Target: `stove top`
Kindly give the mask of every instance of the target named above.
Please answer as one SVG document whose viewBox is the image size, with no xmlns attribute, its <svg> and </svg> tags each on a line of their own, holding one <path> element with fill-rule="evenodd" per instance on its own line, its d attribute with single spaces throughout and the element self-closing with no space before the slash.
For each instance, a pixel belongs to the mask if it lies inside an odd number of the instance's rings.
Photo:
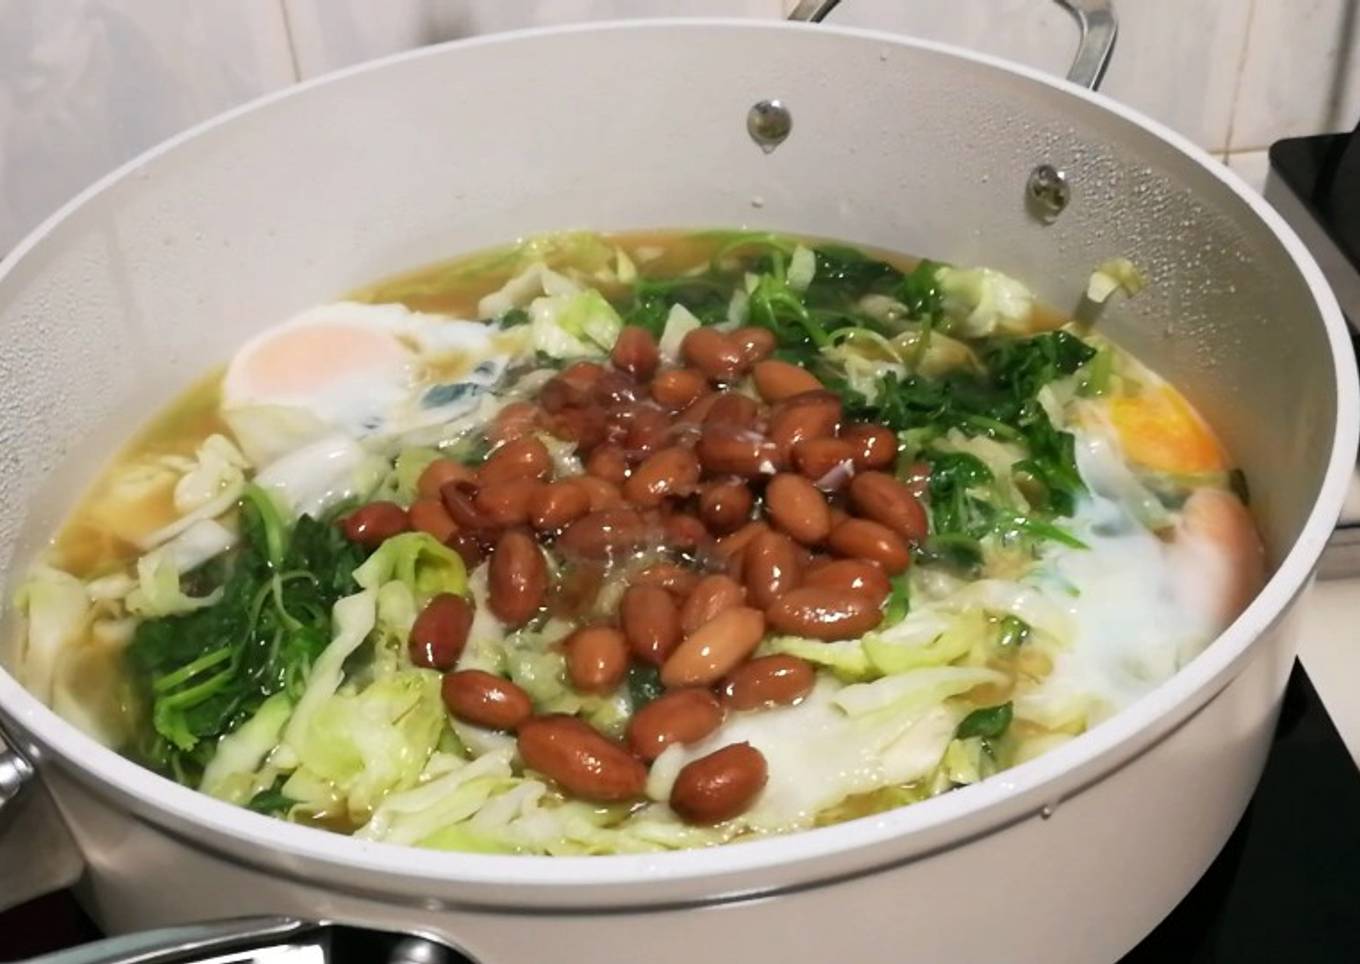
<svg viewBox="0 0 1360 964">
<path fill-rule="evenodd" d="M 1162 924 L 1123 960 L 1122 964 L 1249 964 L 1253 962 L 1323 964 L 1360 961 L 1360 819 L 1360 775 L 1301 665 L 1294 666 L 1279 724 L 1262 780 L 1248 810 L 1214 864 Z M 0 916 L 0 961 L 14 961 L 98 938 L 99 932 L 68 892 L 27 903 Z"/>
</svg>

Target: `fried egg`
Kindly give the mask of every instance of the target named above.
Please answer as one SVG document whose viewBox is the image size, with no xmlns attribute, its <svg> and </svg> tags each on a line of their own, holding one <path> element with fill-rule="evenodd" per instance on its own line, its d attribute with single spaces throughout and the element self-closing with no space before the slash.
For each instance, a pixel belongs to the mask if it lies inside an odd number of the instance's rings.
<svg viewBox="0 0 1360 964">
<path fill-rule="evenodd" d="M 506 334 L 482 323 L 413 312 L 401 305 L 340 302 L 312 308 L 255 337 L 236 353 L 223 380 L 221 409 L 246 454 L 256 465 L 266 464 L 307 443 L 337 432 L 358 441 L 381 443 L 454 421 L 469 412 L 500 378 L 516 348 Z"/>
</svg>

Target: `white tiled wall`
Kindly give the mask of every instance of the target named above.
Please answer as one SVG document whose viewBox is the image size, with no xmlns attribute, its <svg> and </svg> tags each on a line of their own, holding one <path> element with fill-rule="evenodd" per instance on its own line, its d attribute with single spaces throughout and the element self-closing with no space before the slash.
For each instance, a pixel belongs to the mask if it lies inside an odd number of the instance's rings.
<svg viewBox="0 0 1360 964">
<path fill-rule="evenodd" d="M 72 0 L 0 0 L 0 253 L 8 248 L 42 217 L 96 177 L 179 129 L 280 86 L 388 53 L 431 42 L 526 26 L 622 16 L 705 15 L 780 17 L 791 0 Z M 1258 187 L 1265 180 L 1267 145 L 1280 137 L 1353 127 L 1360 119 L 1360 0 L 1114 0 L 1122 22 L 1119 45 L 1103 89 L 1168 124 L 1228 161 L 1231 167 Z M 1076 34 L 1067 12 L 1045 0 L 844 0 L 831 22 L 903 32 L 979 49 L 1056 73 L 1065 72 Z"/>
</svg>

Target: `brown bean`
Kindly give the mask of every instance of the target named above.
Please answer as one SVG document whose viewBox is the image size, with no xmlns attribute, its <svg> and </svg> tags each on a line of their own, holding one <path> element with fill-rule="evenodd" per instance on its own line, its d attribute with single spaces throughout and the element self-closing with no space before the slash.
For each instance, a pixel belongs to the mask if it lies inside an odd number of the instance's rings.
<svg viewBox="0 0 1360 964">
<path fill-rule="evenodd" d="M 599 563 L 579 561 L 565 568 L 560 578 L 553 583 L 548 602 L 549 611 L 554 617 L 574 622 L 579 621 L 593 609 L 604 579 L 604 567 Z"/>
<path fill-rule="evenodd" d="M 689 744 L 704 739 L 721 725 L 725 714 L 721 703 L 709 690 L 701 688 L 684 688 L 670 691 L 649 702 L 635 712 L 628 723 L 626 739 L 634 754 L 650 763 L 672 744 Z"/>
<path fill-rule="evenodd" d="M 752 477 L 776 472 L 782 463 L 778 448 L 771 440 L 752 430 L 720 423 L 705 425 L 696 450 L 705 471 L 713 474 Z"/>
<path fill-rule="evenodd" d="M 473 609 L 470 603 L 461 596 L 450 593 L 440 593 L 430 598 L 412 625 L 408 639 L 408 652 L 412 663 L 417 666 L 442 670 L 451 669 L 456 663 L 466 644 L 473 617 Z"/>
<path fill-rule="evenodd" d="M 580 452 L 585 453 L 594 449 L 606 438 L 607 428 L 605 412 L 601 406 L 592 404 L 565 408 L 544 418 L 545 428 L 555 437 L 575 444 Z"/>
<path fill-rule="evenodd" d="M 690 331 L 681 342 L 681 356 L 687 363 L 700 371 L 711 381 L 723 383 L 734 381 L 749 366 L 740 346 L 726 334 L 709 327 L 703 327 Z"/>
<path fill-rule="evenodd" d="M 531 435 L 512 439 L 494 451 L 478 471 L 479 484 L 483 486 L 500 484 L 513 478 L 545 478 L 551 471 L 552 461 L 547 449 L 538 438 Z"/>
<path fill-rule="evenodd" d="M 743 561 L 743 581 L 753 605 L 764 609 L 775 599 L 795 588 L 801 582 L 802 566 L 794 544 L 789 537 L 779 532 L 769 531 L 756 536 L 745 551 Z"/>
<path fill-rule="evenodd" d="M 906 469 L 905 475 L 902 481 L 918 500 L 925 498 L 929 488 L 929 482 L 931 474 L 931 467 L 928 462 L 917 460 L 909 464 Z"/>
<path fill-rule="evenodd" d="M 892 476 L 879 471 L 867 471 L 858 475 L 851 481 L 848 491 L 849 499 L 857 514 L 886 526 L 910 542 L 918 542 L 926 537 L 928 525 L 925 509 L 907 486 Z"/>
<path fill-rule="evenodd" d="M 537 396 L 537 403 L 548 416 L 555 415 L 573 408 L 591 404 L 592 396 L 589 387 L 567 382 L 560 374 L 548 381 L 540 390 Z"/>
<path fill-rule="evenodd" d="M 680 625 L 683 634 L 690 635 L 724 610 L 745 604 L 746 590 L 740 583 L 725 574 L 710 574 L 699 580 L 685 600 L 680 611 Z"/>
<path fill-rule="evenodd" d="M 898 443 L 896 435 L 889 429 L 881 425 L 863 424 L 853 424 L 846 427 L 840 436 L 853 446 L 855 452 L 854 459 L 857 468 L 863 470 L 883 470 L 892 467 L 897 457 Z"/>
<path fill-rule="evenodd" d="M 792 452 L 792 461 L 802 475 L 813 481 L 823 491 L 837 491 L 853 476 L 855 468 L 855 448 L 848 442 L 838 438 L 822 437 L 801 440 L 793 445 Z"/>
<path fill-rule="evenodd" d="M 707 530 L 699 519 L 689 514 L 676 512 L 664 516 L 661 521 L 662 535 L 662 545 L 665 547 L 689 550 L 708 545 L 712 540 Z"/>
<path fill-rule="evenodd" d="M 792 704 L 800 700 L 810 692 L 816 681 L 816 671 L 809 662 L 787 654 L 773 654 L 747 661 L 736 668 L 724 681 L 722 691 L 727 705 L 738 711 Z"/>
<path fill-rule="evenodd" d="M 770 480 L 765 493 L 765 506 L 774 526 L 805 545 L 814 545 L 824 540 L 830 533 L 830 512 L 825 497 L 809 480 L 799 475 L 780 473 Z"/>
<path fill-rule="evenodd" d="M 629 325 L 621 330 L 611 353 L 611 360 L 614 366 L 635 378 L 648 379 L 652 377 L 659 363 L 659 352 L 656 340 L 649 331 L 641 327 Z"/>
<path fill-rule="evenodd" d="M 475 533 L 467 532 L 457 532 L 446 544 L 458 554 L 469 571 L 474 569 L 484 560 L 484 552 L 479 538 Z"/>
<path fill-rule="evenodd" d="M 681 769 L 673 785 L 669 799 L 670 806 L 683 819 L 692 824 L 716 824 L 736 817 L 747 809 L 768 782 L 768 767 L 762 754 L 747 742 L 730 745 L 691 762 Z"/>
<path fill-rule="evenodd" d="M 622 486 L 626 480 L 629 472 L 628 459 L 622 447 L 616 444 L 608 443 L 596 447 L 585 461 L 585 470 L 588 475 L 603 479 L 617 486 Z"/>
<path fill-rule="evenodd" d="M 609 413 L 606 437 L 611 444 L 619 445 L 630 460 L 639 460 L 647 454 L 663 446 L 666 442 L 671 429 L 670 417 L 662 409 L 650 404 L 628 404 L 612 408 Z"/>
<path fill-rule="evenodd" d="M 896 533 L 879 523 L 868 520 L 851 518 L 834 527 L 828 539 L 828 544 L 838 554 L 846 557 L 864 559 L 878 564 L 891 576 L 907 569 L 911 561 L 910 548 Z"/>
<path fill-rule="evenodd" d="M 497 412 L 486 432 L 487 441 L 493 446 L 499 446 L 515 439 L 529 435 L 539 423 L 541 412 L 537 405 L 527 401 L 509 402 Z"/>
<path fill-rule="evenodd" d="M 764 634 L 766 618 L 760 610 L 744 606 L 736 606 L 724 610 L 689 634 L 671 654 L 661 668 L 661 681 L 669 688 L 696 685 L 707 686 L 719 680 L 749 655 L 759 643 Z"/>
<path fill-rule="evenodd" d="M 595 361 L 581 360 L 573 363 L 564 368 L 556 377 L 571 386 L 585 392 L 592 391 L 601 378 L 606 374 L 606 369 Z"/>
<path fill-rule="evenodd" d="M 718 540 L 715 547 L 718 554 L 722 559 L 729 560 L 741 557 L 751 542 L 762 533 L 770 531 L 769 526 L 764 522 L 757 520 L 748 523 L 733 533 Z"/>
<path fill-rule="evenodd" d="M 700 582 L 700 576 L 692 570 L 670 563 L 657 563 L 638 573 L 632 580 L 631 585 L 640 586 L 651 586 L 664 589 L 678 600 L 685 600 Z"/>
<path fill-rule="evenodd" d="M 493 525 L 475 505 L 475 487 L 467 483 L 455 482 L 445 485 L 441 492 L 441 502 L 461 533 L 485 542 L 494 531 Z"/>
<path fill-rule="evenodd" d="M 721 423 L 748 429 L 755 428 L 759 420 L 759 407 L 755 400 L 734 390 L 715 393 L 714 400 L 703 419 L 703 424 L 714 424 Z"/>
<path fill-rule="evenodd" d="M 607 406 L 634 402 L 643 396 L 643 390 L 636 381 L 619 371 L 607 371 L 596 381 L 591 390 L 591 398 L 597 403 Z"/>
<path fill-rule="evenodd" d="M 846 511 L 838 506 L 832 506 L 831 511 L 831 524 L 833 530 L 846 521 L 852 518 Z"/>
<path fill-rule="evenodd" d="M 814 375 L 800 367 L 786 362 L 775 360 L 764 360 L 755 364 L 752 373 L 757 391 L 766 402 L 775 403 L 799 394 L 822 389 L 823 385 Z"/>
<path fill-rule="evenodd" d="M 500 528 L 523 525 L 529 521 L 531 504 L 547 486 L 537 478 L 517 477 L 482 486 L 473 500 L 474 508 L 493 526 Z"/>
<path fill-rule="evenodd" d="M 891 592 L 891 584 L 888 578 L 876 564 L 858 559 L 839 559 L 828 561 L 804 572 L 803 586 L 832 589 L 844 593 L 857 593 L 869 597 L 875 606 L 880 606 Z"/>
<path fill-rule="evenodd" d="M 757 326 L 747 326 L 731 331 L 730 336 L 740 349 L 747 364 L 753 365 L 772 354 L 777 346 L 777 341 L 773 332 L 766 328 Z"/>
<path fill-rule="evenodd" d="M 768 609 L 766 614 L 770 624 L 777 632 L 826 640 L 836 640 L 856 638 L 878 625 L 882 617 L 879 605 L 869 596 L 858 593 L 847 593 L 840 590 L 823 586 L 812 586 L 797 589 L 780 597 Z"/>
<path fill-rule="evenodd" d="M 838 428 L 842 412 L 842 402 L 834 393 L 819 390 L 798 395 L 785 400 L 777 407 L 770 419 L 768 434 L 781 458 L 786 460 L 794 447 L 803 440 L 834 436 Z"/>
<path fill-rule="evenodd" d="M 385 540 L 410 529 L 407 511 L 391 501 L 374 501 L 359 508 L 342 519 L 341 526 L 347 539 L 368 548 L 376 548 Z"/>
<path fill-rule="evenodd" d="M 594 511 L 570 524 L 558 539 L 555 545 L 564 552 L 588 558 L 600 559 L 633 551 L 647 540 L 647 528 L 641 516 L 635 509 L 621 507 Z"/>
<path fill-rule="evenodd" d="M 589 693 L 606 693 L 615 689 L 622 680 L 628 668 L 629 654 L 625 637 L 620 631 L 611 627 L 598 625 L 584 627 L 575 631 L 565 640 L 563 647 L 568 678 L 577 690 Z"/>
<path fill-rule="evenodd" d="M 500 536 L 491 555 L 488 574 L 489 606 L 495 616 L 510 627 L 516 628 L 524 624 L 538 612 L 544 602 L 548 585 L 547 567 L 541 550 L 535 540 L 525 532 L 516 529 L 507 531 Z"/>
<path fill-rule="evenodd" d="M 602 736 L 588 724 L 574 717 L 556 714 L 532 718 L 521 724 L 518 730 L 518 750 L 526 766 L 551 778 L 571 794 L 593 801 L 610 802 L 629 800 L 642 795 L 647 775 L 646 767 L 618 744 Z"/>
<path fill-rule="evenodd" d="M 676 416 L 675 421 L 677 426 L 681 428 L 692 428 L 696 429 L 703 423 L 714 406 L 723 394 L 719 392 L 708 392 L 681 410 Z"/>
<path fill-rule="evenodd" d="M 720 536 L 733 532 L 749 521 L 753 498 L 747 485 L 740 481 L 720 480 L 707 483 L 700 490 L 698 506 L 699 516 L 710 530 Z"/>
<path fill-rule="evenodd" d="M 672 446 L 653 453 L 641 463 L 623 485 L 623 493 L 626 499 L 638 506 L 648 508 L 658 506 L 668 497 L 684 497 L 693 492 L 699 480 L 701 469 L 697 457 L 689 449 L 678 446 Z"/>
<path fill-rule="evenodd" d="M 442 699 L 450 713 L 460 720 L 478 726 L 502 730 L 514 730 L 531 717 L 533 709 L 531 700 L 524 690 L 511 681 L 481 670 L 462 670 L 445 675 L 441 688 Z"/>
<path fill-rule="evenodd" d="M 417 481 L 417 493 L 420 498 L 438 499 L 444 486 L 452 482 L 472 482 L 475 477 L 474 471 L 469 467 L 450 459 L 440 457 L 433 460 L 422 472 Z"/>
<path fill-rule="evenodd" d="M 671 369 L 657 374 L 650 385 L 651 397 L 659 404 L 672 411 L 678 411 L 687 407 L 694 403 L 709 391 L 708 382 L 701 372 L 691 369 Z"/>
<path fill-rule="evenodd" d="M 592 475 L 575 476 L 568 480 L 586 492 L 589 498 L 589 507 L 592 512 L 623 506 L 623 497 L 618 485 L 599 477 Z"/>
<path fill-rule="evenodd" d="M 620 606 L 620 622 L 629 647 L 635 657 L 644 662 L 657 666 L 661 666 L 680 642 L 681 635 L 678 609 L 670 593 L 659 587 L 634 584 L 625 591 Z"/>
<path fill-rule="evenodd" d="M 529 505 L 529 517 L 535 529 L 547 532 L 559 530 L 589 512 L 591 507 L 590 493 L 579 484 L 577 479 L 563 479 L 540 487 L 535 493 Z"/>
<path fill-rule="evenodd" d="M 408 510 L 408 519 L 412 529 L 429 534 L 441 543 L 447 543 L 456 533 L 458 527 L 438 498 L 419 498 L 412 503 Z"/>
</svg>

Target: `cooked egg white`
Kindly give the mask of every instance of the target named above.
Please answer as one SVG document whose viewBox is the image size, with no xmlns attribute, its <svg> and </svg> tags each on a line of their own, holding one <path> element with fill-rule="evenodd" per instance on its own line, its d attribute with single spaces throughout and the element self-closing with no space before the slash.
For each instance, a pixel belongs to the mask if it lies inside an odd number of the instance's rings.
<svg viewBox="0 0 1360 964">
<path fill-rule="evenodd" d="M 451 421 L 474 409 L 483 393 L 498 380 L 517 349 L 514 339 L 483 323 L 413 312 L 400 305 L 341 302 L 312 308 L 250 340 L 234 357 L 223 381 L 221 410 L 247 454 L 255 464 L 266 464 L 303 445 L 337 432 L 359 441 L 393 439 Z"/>
</svg>

